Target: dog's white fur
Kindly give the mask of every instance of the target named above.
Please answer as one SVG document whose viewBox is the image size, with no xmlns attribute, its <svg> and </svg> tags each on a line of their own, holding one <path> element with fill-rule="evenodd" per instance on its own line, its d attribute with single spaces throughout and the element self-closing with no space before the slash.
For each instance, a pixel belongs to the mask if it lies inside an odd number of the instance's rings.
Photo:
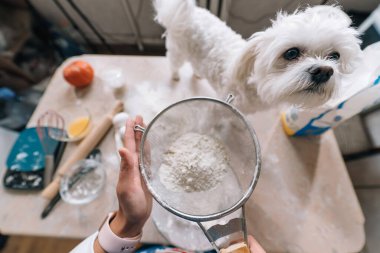
<svg viewBox="0 0 380 253">
<path fill-rule="evenodd" d="M 267 103 L 287 102 L 301 106 L 311 107 L 323 104 L 335 94 L 339 87 L 341 75 L 352 71 L 361 54 L 358 32 L 350 26 L 351 20 L 339 7 L 331 6 L 323 6 L 309 7 L 302 11 L 298 10 L 289 15 L 283 12 L 279 12 L 271 27 L 264 31 L 253 34 L 249 40 L 245 40 L 231 29 L 223 22 L 206 10 L 196 6 L 194 0 L 155 0 L 154 5 L 157 12 L 156 20 L 166 28 L 166 41 L 167 55 L 172 69 L 173 79 L 179 79 L 178 71 L 185 61 L 189 61 L 193 68 L 195 75 L 205 78 L 222 93 L 233 92 L 242 100 L 249 104 L 254 100 L 258 98 Z M 309 70 L 313 67 L 331 67 L 334 73 L 328 81 L 317 86 L 311 80 Z M 284 51 L 295 47 L 299 48 L 301 53 L 298 59 L 290 61 L 283 59 Z M 329 59 L 328 55 L 335 51 L 340 53 L 340 59 L 336 61 Z"/>
</svg>

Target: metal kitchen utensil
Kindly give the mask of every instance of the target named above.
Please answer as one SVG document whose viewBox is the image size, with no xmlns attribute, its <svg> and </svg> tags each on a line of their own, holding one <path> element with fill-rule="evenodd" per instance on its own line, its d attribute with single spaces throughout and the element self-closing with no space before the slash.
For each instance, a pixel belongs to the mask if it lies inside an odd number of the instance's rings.
<svg viewBox="0 0 380 253">
<path fill-rule="evenodd" d="M 37 120 L 37 128 L 36 126 L 37 133 L 45 154 L 44 182 L 45 186 L 51 182 L 53 176 L 55 164 L 54 157 L 55 146 L 51 145 L 51 141 L 49 133 L 50 131 L 54 131 L 63 127 L 63 119 L 59 115 L 59 114 L 52 110 L 48 110 L 40 116 Z"/>
<path fill-rule="evenodd" d="M 146 128 L 136 124 L 135 131 L 143 132 L 140 148 L 140 170 L 147 186 L 154 198 L 160 205 L 172 213 L 180 217 L 197 223 L 215 249 L 219 252 L 226 252 L 226 248 L 231 249 L 231 245 L 246 244 L 245 248 L 248 252 L 247 235 L 245 220 L 244 205 L 252 193 L 257 183 L 261 166 L 261 159 L 259 142 L 254 131 L 245 118 L 236 108 L 231 105 L 234 96 L 229 95 L 226 101 L 205 97 L 197 97 L 183 100 L 171 105 L 159 113 Z M 225 147 L 232 172 L 216 187 L 205 191 L 197 192 L 177 192 L 167 189 L 160 181 L 159 169 L 163 161 L 164 155 L 173 142 L 186 133 L 196 133 L 210 136 L 219 141 Z"/>
<path fill-rule="evenodd" d="M 57 203 L 61 200 L 61 196 L 59 191 L 54 197 L 48 204 L 44 209 L 41 215 L 41 219 L 43 219 L 47 217 L 53 209 Z M 94 167 L 89 167 L 91 168 L 82 168 L 84 169 L 78 171 L 71 182 L 68 187 L 70 188 L 88 173 L 92 171 Z M 94 160 L 100 163 L 101 161 L 101 152 L 99 148 L 95 148 L 87 157 L 86 159 Z"/>
<path fill-rule="evenodd" d="M 63 175 L 60 184 L 60 194 L 62 199 L 66 202 L 71 204 L 80 205 L 86 204 L 96 199 L 100 194 L 104 188 L 106 181 L 106 172 L 105 168 L 103 164 L 95 160 L 91 159 L 84 159 L 75 164 L 67 173 Z"/>
<path fill-rule="evenodd" d="M 46 127 L 48 129 L 44 133 L 46 138 L 47 137 L 46 133 L 50 137 L 56 140 L 60 140 L 62 138 L 57 138 L 61 136 L 64 131 L 65 122 L 64 118 L 56 111 L 50 109 L 41 114 L 37 121 L 37 130 L 42 127 Z M 41 134 L 42 137 L 42 131 L 39 135 Z"/>
<path fill-rule="evenodd" d="M 49 110 L 45 113 L 46 120 L 50 127 L 48 132 L 50 137 L 57 140 L 64 142 L 73 142 L 78 141 L 82 139 L 88 134 L 91 127 L 91 122 L 92 118 L 90 112 L 86 107 L 76 104 L 72 105 L 68 105 L 58 109 L 57 111 Z M 76 126 L 73 133 L 73 125 Z M 79 125 L 75 123 L 83 122 Z"/>
</svg>

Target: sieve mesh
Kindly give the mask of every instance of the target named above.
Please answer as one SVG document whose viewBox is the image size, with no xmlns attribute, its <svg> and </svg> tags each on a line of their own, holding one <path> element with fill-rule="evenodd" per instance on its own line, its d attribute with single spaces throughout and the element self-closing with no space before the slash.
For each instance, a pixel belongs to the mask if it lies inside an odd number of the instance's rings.
<svg viewBox="0 0 380 253">
<path fill-rule="evenodd" d="M 155 117 L 144 132 L 140 151 L 141 171 L 148 187 L 155 199 L 164 207 L 175 214 L 187 219 L 198 221 L 210 220 L 220 217 L 237 209 L 248 199 L 257 181 L 260 169 L 260 150 L 256 136 L 253 130 L 248 124 L 240 112 L 227 103 L 214 99 L 201 97 L 188 99 L 178 102 L 166 108 Z M 211 189 L 196 192 L 176 191 L 167 188 L 160 180 L 160 168 L 164 160 L 165 154 L 172 144 L 182 136 L 189 133 L 195 133 L 211 137 L 224 146 L 229 164 L 229 168 L 221 182 Z"/>
</svg>

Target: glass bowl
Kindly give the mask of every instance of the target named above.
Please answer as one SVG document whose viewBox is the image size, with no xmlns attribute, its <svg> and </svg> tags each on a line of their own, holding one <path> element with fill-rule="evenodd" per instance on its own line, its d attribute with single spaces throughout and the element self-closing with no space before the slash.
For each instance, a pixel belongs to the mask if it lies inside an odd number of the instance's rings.
<svg viewBox="0 0 380 253">
<path fill-rule="evenodd" d="M 63 176 L 61 180 L 60 187 L 60 194 L 62 199 L 66 202 L 72 204 L 85 204 L 90 202 L 97 198 L 103 189 L 105 185 L 106 181 L 106 172 L 104 166 L 99 162 L 95 160 L 91 159 L 86 159 L 80 161 L 70 168 Z"/>
<path fill-rule="evenodd" d="M 48 133 L 50 137 L 59 141 L 68 142 L 73 142 L 78 141 L 82 139 L 87 135 L 91 128 L 91 115 L 88 109 L 82 106 L 78 105 L 72 105 L 70 106 L 64 107 L 55 111 L 50 115 L 49 124 L 50 127 Z"/>
</svg>

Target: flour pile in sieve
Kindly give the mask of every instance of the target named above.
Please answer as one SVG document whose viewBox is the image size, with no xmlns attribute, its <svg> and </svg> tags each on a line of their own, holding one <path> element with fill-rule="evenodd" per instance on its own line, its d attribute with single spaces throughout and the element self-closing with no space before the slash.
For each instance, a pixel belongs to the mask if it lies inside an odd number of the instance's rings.
<svg viewBox="0 0 380 253">
<path fill-rule="evenodd" d="M 193 133 L 187 133 L 176 140 L 165 153 L 164 156 L 163 162 L 159 170 L 160 180 L 163 185 L 169 190 L 177 192 L 196 192 L 207 191 L 217 186 L 223 179 L 230 167 L 227 155 L 223 146 L 220 142 L 210 136 Z"/>
</svg>

